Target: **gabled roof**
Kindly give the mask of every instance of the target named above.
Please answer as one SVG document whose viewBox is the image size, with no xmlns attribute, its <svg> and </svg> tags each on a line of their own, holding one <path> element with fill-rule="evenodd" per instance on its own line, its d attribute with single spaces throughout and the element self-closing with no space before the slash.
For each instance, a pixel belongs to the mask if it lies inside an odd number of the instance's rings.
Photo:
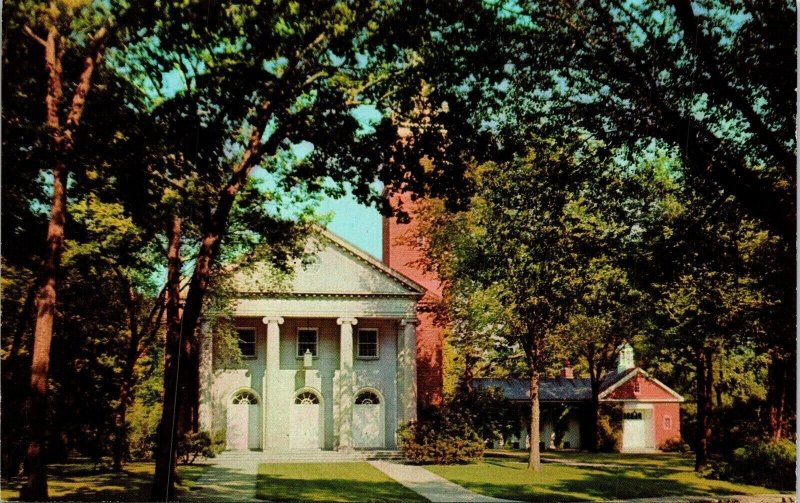
<svg viewBox="0 0 800 503">
<path fill-rule="evenodd" d="M 576 378 L 570 379 L 560 377 L 553 379 L 540 379 L 540 402 L 578 402 L 591 400 L 591 382 L 589 378 Z M 684 401 L 683 397 L 667 386 L 656 379 L 651 377 L 643 370 L 637 367 L 620 372 L 613 372 L 605 376 L 600 387 L 599 399 L 603 400 L 607 398 L 618 388 L 638 375 L 642 375 L 647 379 L 662 388 L 678 402 Z M 506 398 L 513 401 L 530 401 L 530 381 L 525 379 L 475 378 L 473 382 L 478 389 L 499 388 Z M 651 400 L 643 397 L 642 401 L 646 402 Z"/>
<path fill-rule="evenodd" d="M 244 296 L 274 297 L 297 296 L 355 296 L 408 297 L 421 298 L 426 291 L 422 286 L 398 272 L 390 268 L 377 259 L 324 228 L 317 227 L 314 234 L 310 236 L 307 250 L 313 258 L 309 263 L 301 264 L 299 260 L 293 272 L 287 276 L 277 273 L 268 261 L 256 262 L 245 270 L 237 272 L 234 280 L 237 291 Z"/>
<path fill-rule="evenodd" d="M 638 368 L 629 369 L 622 373 L 620 378 L 617 378 L 614 382 L 609 385 L 605 386 L 605 381 L 598 398 L 601 400 L 611 399 L 614 392 L 626 383 L 639 375 L 660 387 L 666 393 L 674 398 L 674 401 L 683 402 L 685 398 L 660 381 L 650 376 L 644 369 Z M 651 399 L 643 399 L 643 401 L 647 401 Z M 663 399 L 655 401 L 667 401 Z"/>
<path fill-rule="evenodd" d="M 404 285 L 419 295 L 423 295 L 427 292 L 423 286 L 399 272 L 389 267 L 375 257 L 369 254 L 330 231 L 322 227 L 318 227 L 318 230 L 322 236 L 345 251 L 353 255 L 370 266 Z"/>
<path fill-rule="evenodd" d="M 555 379 L 540 379 L 540 402 L 548 402 L 581 401 L 591 400 L 591 387 L 589 378 L 568 379 L 560 377 Z M 475 378 L 474 383 L 478 389 L 500 388 L 507 399 L 514 401 L 530 401 L 530 380 L 519 379 Z"/>
</svg>

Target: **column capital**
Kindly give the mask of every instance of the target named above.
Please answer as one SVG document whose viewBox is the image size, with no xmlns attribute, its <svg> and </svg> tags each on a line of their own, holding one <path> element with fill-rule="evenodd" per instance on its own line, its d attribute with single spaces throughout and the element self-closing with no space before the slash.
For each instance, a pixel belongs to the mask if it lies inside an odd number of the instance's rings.
<svg viewBox="0 0 800 503">
<path fill-rule="evenodd" d="M 400 320 L 401 325 L 405 326 L 408 325 L 418 326 L 420 324 L 420 320 L 416 318 L 408 318 L 404 319 Z"/>
<path fill-rule="evenodd" d="M 341 317 L 336 320 L 336 321 L 338 325 L 348 324 L 355 325 L 356 325 L 358 321 L 356 318 L 352 317 Z"/>
<path fill-rule="evenodd" d="M 267 325 L 271 323 L 276 323 L 280 325 L 284 323 L 284 318 L 279 316 L 266 316 L 262 318 L 262 323 L 266 325 Z"/>
</svg>

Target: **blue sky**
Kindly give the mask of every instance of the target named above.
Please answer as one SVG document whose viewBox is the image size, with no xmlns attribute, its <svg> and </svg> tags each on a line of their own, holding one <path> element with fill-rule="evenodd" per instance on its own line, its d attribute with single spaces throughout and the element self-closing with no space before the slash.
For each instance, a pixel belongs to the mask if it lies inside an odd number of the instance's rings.
<svg viewBox="0 0 800 503">
<path fill-rule="evenodd" d="M 349 196 L 337 199 L 327 198 L 320 204 L 319 213 L 331 213 L 333 217 L 327 228 L 331 231 L 379 259 L 382 254 L 382 223 L 380 213 L 374 208 L 359 204 L 353 196 Z"/>
</svg>

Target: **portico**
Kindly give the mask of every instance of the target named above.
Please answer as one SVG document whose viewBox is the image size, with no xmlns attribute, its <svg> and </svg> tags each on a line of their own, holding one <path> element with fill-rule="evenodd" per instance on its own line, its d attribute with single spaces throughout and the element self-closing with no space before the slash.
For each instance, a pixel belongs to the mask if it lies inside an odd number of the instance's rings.
<svg viewBox="0 0 800 503">
<path fill-rule="evenodd" d="M 269 288 L 256 286 L 269 272 L 257 266 L 235 278 L 240 293 L 235 312 L 235 325 L 243 358 L 234 368 L 215 368 L 210 364 L 205 365 L 202 390 L 201 423 L 211 431 L 226 430 L 228 449 L 259 448 L 264 450 L 313 449 L 348 451 L 356 449 L 394 449 L 397 426 L 416 418 L 416 304 L 423 292 L 421 287 L 333 235 L 325 233 L 313 245 L 317 247 L 316 262 L 296 271 L 290 280 Z M 232 403 L 243 390 L 251 394 L 247 403 Z M 248 437 L 246 442 L 239 438 L 246 430 Z"/>
</svg>

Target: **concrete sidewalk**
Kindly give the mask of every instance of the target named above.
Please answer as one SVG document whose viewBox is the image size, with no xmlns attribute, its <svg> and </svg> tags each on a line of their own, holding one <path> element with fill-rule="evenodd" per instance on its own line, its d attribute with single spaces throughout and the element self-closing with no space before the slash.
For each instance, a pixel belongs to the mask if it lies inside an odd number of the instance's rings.
<svg viewBox="0 0 800 503">
<path fill-rule="evenodd" d="M 367 461 L 373 466 L 404 486 L 433 502 L 460 502 L 493 503 L 509 502 L 513 500 L 504 500 L 478 494 L 468 490 L 419 466 L 401 464 L 384 461 Z"/>
<path fill-rule="evenodd" d="M 236 455 L 229 452 L 224 452 L 211 460 L 211 465 L 208 469 L 195 483 L 190 490 L 179 497 L 179 501 L 194 502 L 246 502 L 263 501 L 256 498 L 256 491 L 257 471 L 261 458 L 261 453 L 247 453 L 247 455 Z"/>
</svg>

